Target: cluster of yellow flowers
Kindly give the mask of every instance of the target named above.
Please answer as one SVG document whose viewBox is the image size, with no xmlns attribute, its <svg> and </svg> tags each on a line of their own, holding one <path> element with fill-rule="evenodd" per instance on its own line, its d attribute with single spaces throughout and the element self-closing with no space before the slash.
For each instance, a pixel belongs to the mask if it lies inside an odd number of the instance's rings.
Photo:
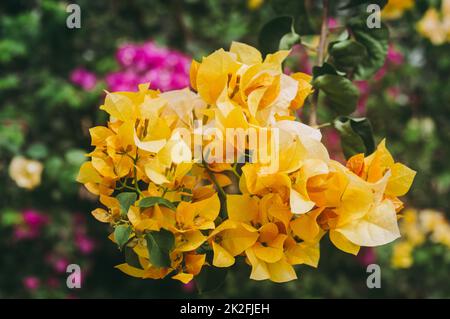
<svg viewBox="0 0 450 319">
<path fill-rule="evenodd" d="M 420 34 L 427 38 L 435 45 L 440 45 L 450 41 L 450 0 L 442 0 L 441 12 L 437 12 L 439 11 L 434 8 L 429 8 L 425 13 L 421 20 L 417 23 L 417 28 Z"/>
<path fill-rule="evenodd" d="M 313 90 L 310 76 L 302 73 L 283 74 L 282 63 L 290 51 L 280 51 L 263 58 L 258 50 L 245 44 L 233 42 L 229 51 L 218 50 L 198 62 L 193 60 L 190 73 L 192 88 L 162 93 L 148 89 L 148 85 L 141 85 L 138 92 L 124 92 L 108 93 L 101 109 L 111 114 L 107 127 L 99 126 L 90 129 L 94 151 L 88 154 L 92 159 L 81 166 L 78 179 L 91 192 L 100 196 L 100 202 L 107 207 L 92 211 L 97 220 L 114 225 L 115 231 L 110 238 L 120 246 L 131 250 L 138 256 L 138 264 L 125 263 L 117 266 L 123 272 L 139 278 L 162 278 L 168 275 L 187 284 L 204 267 L 231 267 L 238 256 L 243 256 L 251 268 L 250 279 L 283 282 L 297 279 L 293 265 L 304 264 L 317 267 L 319 259 L 319 242 L 327 232 L 336 247 L 348 253 L 357 254 L 361 246 L 378 246 L 391 242 L 400 236 L 396 215 L 403 206 L 398 197 L 409 191 L 415 172 L 394 160 L 382 141 L 374 153 L 367 157 L 362 154 L 353 156 L 345 166 L 331 159 L 321 140 L 321 132 L 296 120 L 295 112 Z M 234 148 L 233 152 L 243 151 L 245 163 L 227 162 L 217 155 L 219 147 L 231 142 L 224 138 L 226 129 L 244 130 L 254 129 L 258 132 L 278 132 L 276 147 L 261 142 L 257 147 L 251 146 L 248 139 Z M 198 133 L 195 123 L 200 119 L 205 127 L 222 133 L 213 138 L 201 139 L 202 159 L 194 158 L 196 145 L 183 142 L 178 129 L 186 129 L 195 141 Z M 277 156 L 275 169 L 268 169 L 266 151 Z M 233 179 L 238 185 L 233 191 Z"/>
<path fill-rule="evenodd" d="M 397 19 L 401 17 L 405 11 L 411 9 L 414 5 L 414 0 L 389 0 L 385 7 L 383 9 L 382 14 L 383 18 L 390 19 Z"/>
<path fill-rule="evenodd" d="M 450 224 L 446 219 L 443 213 L 429 209 L 418 211 L 414 209 L 407 209 L 403 215 L 402 221 L 400 225 L 400 229 L 402 236 L 402 240 L 395 244 L 391 261 L 393 266 L 396 268 L 407 268 L 411 267 L 414 261 L 413 256 L 413 252 L 415 248 L 425 243 L 428 236 L 433 243 L 438 243 L 450 248 Z"/>
</svg>

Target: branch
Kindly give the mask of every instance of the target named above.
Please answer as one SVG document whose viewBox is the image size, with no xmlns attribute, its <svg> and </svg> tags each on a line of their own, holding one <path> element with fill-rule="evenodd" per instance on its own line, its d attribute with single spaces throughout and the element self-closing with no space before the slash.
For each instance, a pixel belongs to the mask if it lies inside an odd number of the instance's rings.
<svg viewBox="0 0 450 319">
<path fill-rule="evenodd" d="M 322 21 L 320 37 L 319 46 L 317 52 L 317 65 L 322 66 L 324 62 L 325 48 L 326 48 L 328 32 L 329 31 L 328 26 L 329 4 L 329 0 L 323 0 L 323 6 Z M 310 117 L 310 126 L 317 126 L 317 109 L 319 97 L 319 89 L 314 92 L 313 98 Z"/>
</svg>

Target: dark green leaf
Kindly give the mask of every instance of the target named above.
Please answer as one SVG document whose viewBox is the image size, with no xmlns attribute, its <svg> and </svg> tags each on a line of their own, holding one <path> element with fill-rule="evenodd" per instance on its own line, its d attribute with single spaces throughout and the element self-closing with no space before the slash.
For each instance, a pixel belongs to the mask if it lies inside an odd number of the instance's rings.
<svg viewBox="0 0 450 319">
<path fill-rule="evenodd" d="M 299 35 L 295 32 L 293 24 L 294 21 L 292 17 L 288 16 L 282 16 L 273 19 L 263 26 L 260 32 L 258 40 L 261 51 L 264 55 L 278 51 L 282 46 L 284 50 L 285 49 L 289 49 L 288 45 L 292 45 L 296 43 L 300 43 L 300 39 Z"/>
<path fill-rule="evenodd" d="M 358 6 L 364 4 L 368 4 L 366 5 L 372 4 L 376 4 L 380 6 L 380 8 L 382 8 L 387 4 L 388 0 L 349 0 L 349 2 L 345 5 L 339 8 L 341 10 L 350 8 Z"/>
<path fill-rule="evenodd" d="M 219 268 L 208 266 L 209 267 L 204 267 L 198 276 L 196 276 L 195 280 L 197 288 L 200 294 L 218 289 L 224 282 L 228 273 L 228 269 L 224 268 Z"/>
<path fill-rule="evenodd" d="M 313 86 L 317 89 L 319 89 L 325 93 L 326 97 L 327 105 L 338 114 L 347 115 L 351 113 L 355 110 L 359 96 L 359 91 L 355 85 L 348 79 L 340 75 L 326 74 L 320 76 L 313 80 Z"/>
<path fill-rule="evenodd" d="M 375 149 L 375 144 L 373 136 L 372 128 L 370 122 L 367 118 L 359 118 L 339 117 L 333 123 L 335 128 L 339 131 L 341 138 L 341 144 L 344 154 L 347 158 L 360 153 L 364 153 L 367 155 L 371 154 Z"/>
<path fill-rule="evenodd" d="M 132 230 L 130 226 L 124 225 L 120 225 L 115 228 L 114 235 L 115 240 L 118 245 L 121 250 L 128 241 L 129 237 L 132 232 Z"/>
<path fill-rule="evenodd" d="M 124 252 L 125 256 L 125 260 L 127 264 L 136 268 L 142 269 L 142 267 L 139 261 L 139 257 L 138 256 L 131 247 L 125 247 Z"/>
<path fill-rule="evenodd" d="M 325 63 L 321 66 L 314 66 L 312 71 L 313 73 L 313 78 L 316 78 L 322 75 L 329 74 L 337 75 L 338 74 L 335 69 L 332 65 L 328 63 Z"/>
<path fill-rule="evenodd" d="M 153 206 L 156 205 L 156 204 L 165 206 L 173 210 L 176 210 L 176 206 L 173 203 L 166 199 L 161 197 L 145 197 L 147 198 L 143 198 L 139 203 L 138 206 L 142 208 L 148 208 Z"/>
<path fill-rule="evenodd" d="M 316 30 L 313 26 L 311 22 L 307 11 L 305 7 L 305 1 L 279 0 L 271 0 L 270 3 L 275 13 L 281 16 L 284 15 L 295 17 L 294 25 L 296 29 L 300 35 L 304 35 L 318 33 L 318 29 Z"/>
<path fill-rule="evenodd" d="M 338 70 L 345 71 L 351 68 L 353 68 L 360 64 L 367 55 L 367 52 L 365 46 L 353 40 L 343 40 L 345 41 L 334 42 L 330 43 L 328 51 L 332 58 L 334 64 Z"/>
<path fill-rule="evenodd" d="M 126 215 L 128 211 L 130 206 L 134 204 L 137 198 L 137 194 L 133 192 L 123 192 L 125 193 L 121 193 L 116 197 L 120 204 L 122 217 Z"/>
<path fill-rule="evenodd" d="M 367 25 L 366 16 L 355 18 L 349 21 L 348 25 L 355 39 L 361 44 L 365 46 L 367 52 L 367 56 L 357 67 L 354 74 L 356 79 L 361 80 L 366 80 L 372 77 L 384 64 L 388 50 L 389 31 L 385 24 L 381 23 L 381 28 L 368 28 Z"/>
<path fill-rule="evenodd" d="M 170 253 L 174 246 L 175 240 L 173 233 L 164 229 L 159 230 L 161 231 L 153 231 L 146 234 L 147 247 L 149 252 L 149 256 L 150 262 L 153 266 L 158 267 L 169 267 L 171 263 L 170 258 Z"/>
</svg>

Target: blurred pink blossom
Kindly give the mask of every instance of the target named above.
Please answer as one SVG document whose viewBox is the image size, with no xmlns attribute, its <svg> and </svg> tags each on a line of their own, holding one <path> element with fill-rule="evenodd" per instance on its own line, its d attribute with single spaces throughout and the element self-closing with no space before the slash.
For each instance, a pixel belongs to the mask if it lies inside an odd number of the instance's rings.
<svg viewBox="0 0 450 319">
<path fill-rule="evenodd" d="M 35 290 L 39 288 L 40 284 L 40 279 L 35 276 L 28 276 L 22 279 L 24 280 L 22 281 L 24 286 L 27 290 Z"/>
<path fill-rule="evenodd" d="M 83 234 L 79 234 L 75 236 L 75 244 L 76 246 L 82 254 L 88 255 L 89 254 L 94 250 L 95 246 L 94 241 L 90 238 L 86 236 Z"/>
<path fill-rule="evenodd" d="M 136 91 L 139 84 L 150 82 L 150 88 L 163 91 L 179 89 L 189 86 L 189 71 L 191 59 L 186 55 L 180 52 L 157 46 L 152 40 L 141 45 L 133 44 L 125 44 L 120 47 L 116 54 L 116 58 L 122 70 L 110 73 L 106 77 L 106 81 L 108 88 L 112 91 Z"/>
<path fill-rule="evenodd" d="M 33 239 L 39 237 L 41 228 L 49 223 L 49 219 L 48 216 L 41 213 L 35 210 L 29 209 L 22 212 L 22 220 L 23 222 L 15 226 L 13 233 L 13 236 L 16 241 L 27 239 Z"/>
<path fill-rule="evenodd" d="M 77 85 L 81 87 L 85 90 L 87 91 L 92 90 L 95 86 L 97 82 L 97 78 L 96 78 L 95 74 L 89 71 L 84 68 L 80 67 L 72 71 L 70 75 L 70 79 L 72 83 Z"/>
<path fill-rule="evenodd" d="M 24 221 L 28 226 L 36 228 L 39 228 L 48 224 L 49 220 L 48 216 L 41 213 L 35 210 L 30 209 L 22 212 L 22 216 Z"/>
<path fill-rule="evenodd" d="M 356 258 L 357 258 L 358 262 L 365 267 L 366 267 L 371 264 L 375 263 L 377 259 L 375 249 L 372 247 L 361 247 L 361 248 Z"/>
</svg>

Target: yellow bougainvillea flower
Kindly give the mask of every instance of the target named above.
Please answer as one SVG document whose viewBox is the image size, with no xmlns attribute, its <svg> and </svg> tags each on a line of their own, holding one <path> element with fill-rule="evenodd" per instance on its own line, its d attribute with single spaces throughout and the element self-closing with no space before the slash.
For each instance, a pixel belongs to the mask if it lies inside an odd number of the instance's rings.
<svg viewBox="0 0 450 319">
<path fill-rule="evenodd" d="M 204 264 L 205 264 L 206 256 L 205 254 L 195 254 L 191 253 L 184 256 L 184 265 L 177 274 L 172 277 L 172 278 L 180 281 L 185 284 L 189 283 L 194 277 L 199 274 Z"/>
<path fill-rule="evenodd" d="M 393 267 L 398 268 L 409 268 L 413 263 L 413 259 L 412 254 L 414 247 L 411 243 L 407 242 L 402 242 L 394 246 L 393 254 L 391 262 Z"/>
<path fill-rule="evenodd" d="M 450 41 L 450 0 L 442 0 L 441 11 L 440 13 L 436 8 L 429 8 L 421 19 L 417 24 L 417 29 L 419 33 L 423 36 L 427 38 L 435 45 L 441 45 L 445 43 Z"/>
<path fill-rule="evenodd" d="M 399 198 L 407 193 L 416 173 L 392 158 L 383 140 L 372 155 L 357 154 L 344 165 L 332 160 L 321 140 L 321 131 L 296 121 L 296 112 L 312 92 L 311 76 L 303 73 L 284 74 L 282 64 L 291 52 L 283 50 L 264 56 L 256 49 L 244 43 L 233 42 L 229 50 L 218 50 L 191 65 L 190 76 L 191 87 L 162 93 L 149 89 L 149 84 L 141 84 L 137 92 L 107 92 L 104 104 L 100 108 L 109 114 L 108 124 L 89 129 L 93 150 L 87 154 L 89 160 L 81 165 L 77 180 L 91 192 L 99 196 L 102 207 L 91 211 L 94 218 L 115 228 L 109 238 L 128 254 L 136 255 L 116 267 L 128 275 L 139 278 L 160 279 L 169 276 L 186 284 L 201 273 L 203 266 L 224 268 L 232 266 L 241 257 L 251 268 L 250 279 L 286 282 L 298 278 L 293 266 L 303 264 L 317 268 L 320 257 L 320 240 L 327 234 L 336 247 L 348 253 L 357 254 L 361 246 L 379 246 L 390 242 L 400 236 L 397 220 L 403 204 Z M 401 229 L 410 238 L 408 244 L 419 245 L 425 224 L 433 241 L 449 244 L 448 224 L 441 223 L 435 215 L 427 215 L 422 226 L 407 211 Z M 37 177 L 17 173 L 17 162 L 10 170 L 13 179 L 27 180 L 27 185 L 35 184 Z M 249 134 L 240 139 L 236 131 Z M 227 135 L 231 128 L 234 135 Z"/>
<path fill-rule="evenodd" d="M 247 3 L 248 8 L 252 10 L 255 10 L 261 7 L 264 2 L 264 0 L 248 0 Z"/>
<path fill-rule="evenodd" d="M 403 216 L 400 221 L 400 230 L 402 235 L 402 239 L 394 245 L 391 258 L 391 263 L 394 268 L 408 268 L 412 266 L 414 262 L 413 253 L 415 248 L 419 247 L 425 243 L 427 239 L 436 244 L 441 244 L 450 249 L 450 224 L 443 213 L 429 209 L 419 210 L 408 208 L 403 214 Z"/>
<path fill-rule="evenodd" d="M 33 189 L 39 185 L 40 185 L 42 172 L 44 167 L 40 162 L 35 160 L 31 160 L 21 156 L 15 156 L 12 160 L 9 166 L 9 173 L 10 177 L 14 180 L 19 187 L 29 189 Z"/>
<path fill-rule="evenodd" d="M 390 19 L 396 19 L 401 17 L 405 11 L 411 9 L 414 5 L 414 0 L 389 0 L 385 7 L 383 9 L 382 14 L 383 18 Z"/>
</svg>

